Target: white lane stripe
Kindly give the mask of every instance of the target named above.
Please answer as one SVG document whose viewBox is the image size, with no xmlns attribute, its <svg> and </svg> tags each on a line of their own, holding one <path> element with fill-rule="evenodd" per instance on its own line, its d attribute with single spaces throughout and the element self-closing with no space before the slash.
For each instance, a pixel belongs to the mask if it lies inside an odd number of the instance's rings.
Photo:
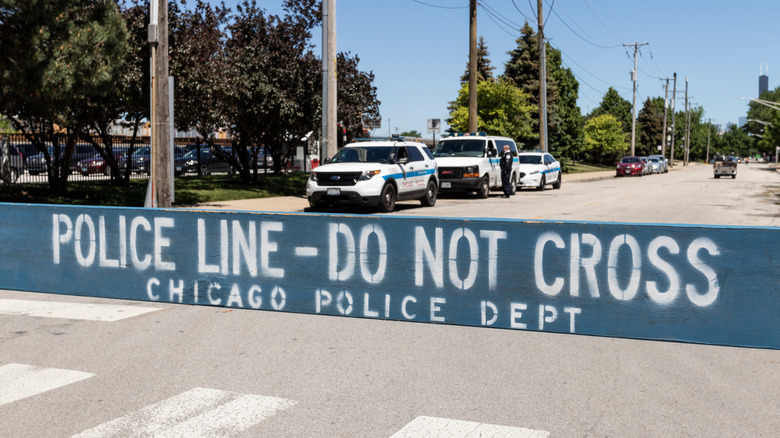
<svg viewBox="0 0 780 438">
<path fill-rule="evenodd" d="M 6 404 L 92 377 L 93 374 L 84 372 L 61 369 L 37 367 L 30 365 L 12 363 L 0 367 L 0 405 Z"/>
<path fill-rule="evenodd" d="M 478 438 L 498 437 L 507 438 L 547 438 L 550 434 L 546 431 L 515 427 L 496 425 L 434 417 L 419 416 L 399 431 L 394 434 L 389 438 L 439 438 Z"/>
<path fill-rule="evenodd" d="M 206 388 L 196 388 L 95 427 L 73 436 L 73 438 L 110 437 L 186 437 L 190 438 L 234 435 L 272 416 L 278 411 L 286 409 L 294 405 L 294 401 L 278 398 L 247 394 L 242 394 Z"/>
<path fill-rule="evenodd" d="M 0 314 L 69 319 L 112 322 L 160 310 L 161 308 L 104 304 L 82 303 L 44 301 L 9 299 L 0 299 Z"/>
<path fill-rule="evenodd" d="M 296 256 L 317 256 L 318 254 L 318 248 L 316 247 L 297 247 L 296 246 L 295 251 Z"/>
</svg>

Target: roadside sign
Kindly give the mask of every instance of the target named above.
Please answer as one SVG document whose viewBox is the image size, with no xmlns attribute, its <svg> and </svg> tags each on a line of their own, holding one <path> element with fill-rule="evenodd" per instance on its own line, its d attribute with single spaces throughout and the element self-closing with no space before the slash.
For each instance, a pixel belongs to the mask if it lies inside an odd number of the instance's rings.
<svg viewBox="0 0 780 438">
<path fill-rule="evenodd" d="M 428 119 L 427 122 L 427 132 L 430 133 L 440 133 L 441 131 L 441 120 L 439 119 Z"/>
</svg>

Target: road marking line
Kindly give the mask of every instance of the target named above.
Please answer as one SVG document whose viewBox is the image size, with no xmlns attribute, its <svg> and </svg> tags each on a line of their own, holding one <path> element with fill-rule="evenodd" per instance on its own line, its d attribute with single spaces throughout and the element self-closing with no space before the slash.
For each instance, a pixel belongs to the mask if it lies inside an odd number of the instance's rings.
<svg viewBox="0 0 780 438">
<path fill-rule="evenodd" d="M 601 203 L 603 201 L 597 201 L 595 202 L 591 202 L 593 203 L 586 204 L 586 206 L 591 206 L 596 205 Z"/>
<path fill-rule="evenodd" d="M 547 438 L 551 434 L 546 431 L 515 427 L 496 425 L 434 417 L 419 416 L 389 438 L 418 438 L 422 437 L 429 438 L 443 437 L 452 438 L 502 437 L 509 438 Z"/>
<path fill-rule="evenodd" d="M 10 315 L 44 317 L 55 318 L 112 322 L 160 310 L 161 308 L 104 304 L 60 302 L 8 299 L 0 299 L 0 314 Z"/>
<path fill-rule="evenodd" d="M 30 365 L 11 363 L 0 367 L 0 405 L 6 404 L 83 380 L 95 376 L 90 373 L 62 369 L 38 367 Z"/>
<path fill-rule="evenodd" d="M 279 398 L 257 395 L 236 393 L 206 388 L 196 388 L 102 424 L 73 436 L 72 438 L 111 437 L 186 437 L 191 438 L 235 435 L 269 418 L 278 412 L 294 405 L 295 401 Z"/>
</svg>

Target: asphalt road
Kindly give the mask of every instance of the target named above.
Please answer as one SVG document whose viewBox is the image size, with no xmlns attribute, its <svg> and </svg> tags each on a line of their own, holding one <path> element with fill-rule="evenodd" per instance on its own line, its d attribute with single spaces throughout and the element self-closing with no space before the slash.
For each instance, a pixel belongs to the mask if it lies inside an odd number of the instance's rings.
<svg viewBox="0 0 780 438">
<path fill-rule="evenodd" d="M 699 436 L 775 437 L 780 427 L 780 351 L 344 318 L 125 301 L 4 291 L 0 291 L 0 437 L 114 436 L 236 436 L 335 437 L 446 436 L 662 437 Z M 577 182 L 564 179 L 562 190 L 524 191 L 509 199 L 441 198 L 431 210 L 406 202 L 393 214 L 410 216 L 493 217 L 552 220 L 774 226 L 780 223 L 780 174 L 762 165 L 740 166 L 737 179 L 713 179 L 708 165 L 677 168 L 664 175 Z M 283 203 L 291 212 L 305 207 L 305 199 L 253 201 L 252 210 L 272 210 Z M 229 203 L 220 208 L 234 209 L 251 204 Z M 82 319 L 94 313 L 100 320 Z M 64 302 L 76 304 L 64 310 Z"/>
</svg>

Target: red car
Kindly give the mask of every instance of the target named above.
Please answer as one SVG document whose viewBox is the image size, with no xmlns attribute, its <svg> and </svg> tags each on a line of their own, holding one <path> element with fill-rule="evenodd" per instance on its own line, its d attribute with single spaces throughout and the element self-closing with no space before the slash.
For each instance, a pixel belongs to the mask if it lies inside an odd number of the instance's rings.
<svg viewBox="0 0 780 438">
<path fill-rule="evenodd" d="M 616 176 L 618 177 L 626 175 L 633 175 L 642 176 L 646 172 L 644 169 L 644 164 L 640 157 L 634 156 L 628 156 L 621 159 L 621 161 L 617 163 Z"/>
</svg>

